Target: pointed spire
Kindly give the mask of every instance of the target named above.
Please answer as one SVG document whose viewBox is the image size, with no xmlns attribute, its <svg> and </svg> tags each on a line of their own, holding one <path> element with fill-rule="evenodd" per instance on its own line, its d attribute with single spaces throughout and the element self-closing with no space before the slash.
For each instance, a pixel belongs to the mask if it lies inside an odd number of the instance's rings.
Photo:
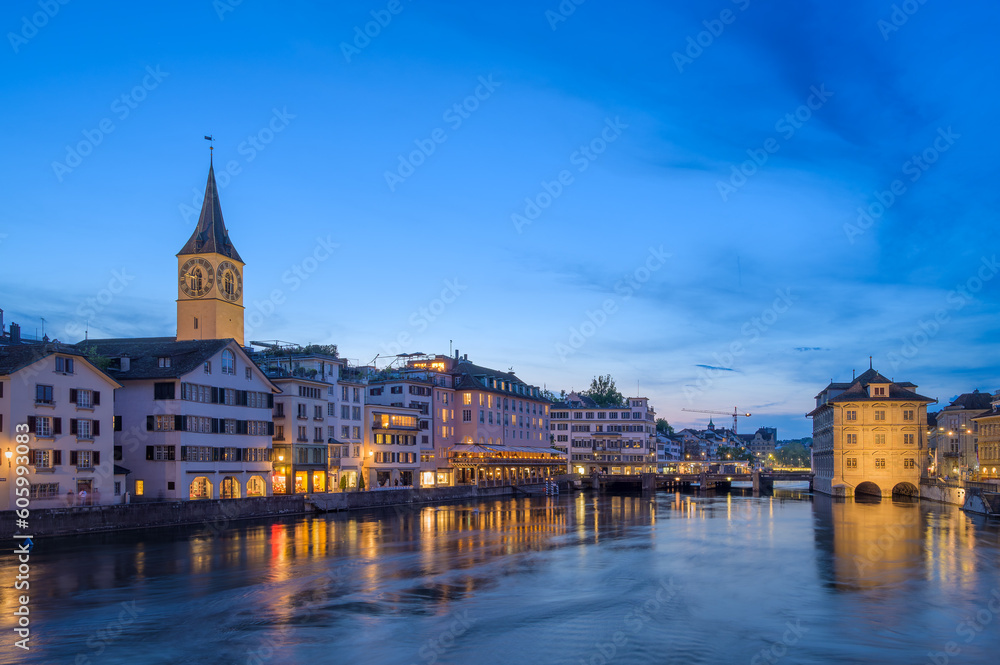
<svg viewBox="0 0 1000 665">
<path fill-rule="evenodd" d="M 197 226 L 192 235 L 178 254 L 218 253 L 243 263 L 240 256 L 231 242 L 223 219 L 218 191 L 211 156 L 210 165 L 203 204 Z"/>
</svg>

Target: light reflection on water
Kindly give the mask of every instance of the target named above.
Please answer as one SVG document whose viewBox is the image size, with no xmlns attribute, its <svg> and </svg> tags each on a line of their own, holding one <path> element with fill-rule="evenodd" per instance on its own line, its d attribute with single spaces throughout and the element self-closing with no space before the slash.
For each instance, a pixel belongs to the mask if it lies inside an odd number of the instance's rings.
<svg viewBox="0 0 1000 665">
<path fill-rule="evenodd" d="M 39 541 L 31 559 L 32 652 L 15 651 L 4 639 L 1 662 L 158 663 L 210 662 L 217 663 L 507 663 L 517 659 L 558 663 L 730 663 L 925 662 L 952 641 L 961 651 L 948 662 L 993 662 L 1000 649 L 1000 616 L 985 622 L 993 589 L 1000 589 L 1000 530 L 946 505 L 910 502 L 854 503 L 780 489 L 772 496 L 659 493 L 654 496 L 586 494 L 482 501 L 476 504 L 426 506 L 233 525 L 219 537 L 204 529 L 174 529 Z M 4 633 L 11 635 L 16 560 L 0 558 Z"/>
</svg>

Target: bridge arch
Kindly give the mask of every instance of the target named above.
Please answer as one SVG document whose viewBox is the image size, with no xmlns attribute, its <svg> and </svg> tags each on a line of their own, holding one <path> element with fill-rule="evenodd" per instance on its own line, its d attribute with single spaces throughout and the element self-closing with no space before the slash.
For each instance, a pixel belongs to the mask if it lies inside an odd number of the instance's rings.
<svg viewBox="0 0 1000 665">
<path fill-rule="evenodd" d="M 919 489 L 911 483 L 907 482 L 899 482 L 892 489 L 892 496 L 898 496 L 919 497 Z"/>
<path fill-rule="evenodd" d="M 867 497 L 878 498 L 882 498 L 882 492 L 879 486 L 873 482 L 866 481 L 857 485 L 854 491 L 856 495 L 863 495 Z"/>
</svg>

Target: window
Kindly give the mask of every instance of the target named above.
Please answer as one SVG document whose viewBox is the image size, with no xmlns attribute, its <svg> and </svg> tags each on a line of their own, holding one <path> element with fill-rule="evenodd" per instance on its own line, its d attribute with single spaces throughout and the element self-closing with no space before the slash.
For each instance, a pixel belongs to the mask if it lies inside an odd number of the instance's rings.
<svg viewBox="0 0 1000 665">
<path fill-rule="evenodd" d="M 341 427 L 341 438 L 345 439 L 350 438 L 350 427 L 345 425 L 344 425 L 342 426 Z"/>
<path fill-rule="evenodd" d="M 353 426 L 352 429 L 352 434 L 351 438 L 360 439 L 361 437 L 361 430 L 360 426 Z"/>
<path fill-rule="evenodd" d="M 58 357 L 58 355 L 55 360 L 56 367 L 56 371 L 71 374 L 74 372 L 74 360 L 71 358 Z"/>
<path fill-rule="evenodd" d="M 168 355 L 164 357 L 158 357 L 157 362 L 159 368 L 171 368 L 171 359 Z"/>
<path fill-rule="evenodd" d="M 362 420 L 362 407 L 352 407 L 351 420 L 358 420 L 358 421 Z"/>
<path fill-rule="evenodd" d="M 845 419 L 848 421 L 857 421 L 857 410 L 847 410 L 845 413 Z"/>
<path fill-rule="evenodd" d="M 463 409 L 462 414 L 463 422 L 472 422 L 472 409 Z"/>
<path fill-rule="evenodd" d="M 914 469 L 915 467 L 915 460 L 913 459 L 908 458 L 904 458 L 904 469 Z"/>
<path fill-rule="evenodd" d="M 856 445 L 857 443 L 857 434 L 847 434 L 846 437 L 846 441 L 847 445 Z"/>
<path fill-rule="evenodd" d="M 297 432 L 297 440 L 300 442 L 308 442 L 307 434 L 305 426 L 299 426 Z"/>
<path fill-rule="evenodd" d="M 849 468 L 857 468 L 857 458 L 847 458 L 846 461 L 846 467 Z"/>
<path fill-rule="evenodd" d="M 43 416 L 35 418 L 35 432 L 36 436 L 45 437 L 50 437 L 53 435 L 52 422 L 53 418 Z"/>
<path fill-rule="evenodd" d="M 92 408 L 94 403 L 92 390 L 80 389 L 75 390 L 71 390 L 70 401 L 75 403 L 78 408 Z"/>
<path fill-rule="evenodd" d="M 211 374 L 211 361 L 206 361 L 204 364 L 203 369 L 204 367 L 204 373 L 209 374 Z"/>
<path fill-rule="evenodd" d="M 72 451 L 70 456 L 75 456 L 76 460 L 75 465 L 78 468 L 93 468 L 93 453 L 89 450 L 81 450 L 79 451 Z M 73 464 L 72 459 L 70 464 Z"/>
<path fill-rule="evenodd" d="M 885 469 L 886 467 L 886 462 L 885 458 L 875 458 L 875 468 L 878 469 Z"/>
<path fill-rule="evenodd" d="M 278 441 L 284 441 L 284 430 L 283 426 L 275 426 L 274 431 L 274 439 Z"/>
<path fill-rule="evenodd" d="M 92 427 L 93 421 L 86 419 L 71 419 L 71 434 L 75 433 L 78 439 L 94 439 L 94 427 Z"/>
<path fill-rule="evenodd" d="M 391 386 L 390 389 L 390 394 L 401 394 L 403 393 L 402 386 Z"/>
<path fill-rule="evenodd" d="M 485 413 L 481 408 L 479 411 L 479 423 L 485 423 Z"/>
<path fill-rule="evenodd" d="M 121 494 L 121 481 L 115 481 L 114 484 L 114 495 L 116 496 L 120 496 Z"/>
<path fill-rule="evenodd" d="M 323 410 L 322 406 L 318 405 L 314 405 L 314 420 L 322 420 L 324 417 Z"/>
<path fill-rule="evenodd" d="M 297 404 L 297 419 L 307 419 L 307 409 L 305 404 Z"/>
<path fill-rule="evenodd" d="M 36 384 L 36 393 L 35 402 L 43 404 L 53 404 L 53 388 L 52 386 Z"/>
<path fill-rule="evenodd" d="M 175 446 L 153 446 L 153 461 L 171 461 L 175 460 Z"/>
<path fill-rule="evenodd" d="M 886 439 L 884 434 L 874 434 L 874 441 L 875 445 L 884 445 Z"/>
<path fill-rule="evenodd" d="M 911 433 L 903 435 L 904 441 L 904 445 L 909 446 L 914 445 L 915 441 L 915 435 Z"/>
<path fill-rule="evenodd" d="M 874 410 L 874 420 L 879 421 L 885 421 L 885 414 L 886 414 L 885 410 Z"/>
<path fill-rule="evenodd" d="M 221 363 L 222 373 L 225 374 L 235 375 L 235 357 L 232 351 L 228 349 L 223 349 L 221 356 Z"/>
<path fill-rule="evenodd" d="M 154 418 L 154 431 L 174 431 L 175 427 L 175 419 L 173 415 L 156 415 Z"/>
<path fill-rule="evenodd" d="M 245 368 L 245 379 L 247 380 L 251 380 L 252 376 L 252 371 L 250 367 L 249 366 Z"/>
<path fill-rule="evenodd" d="M 914 410 L 903 410 L 903 421 L 915 421 L 915 414 Z"/>
<path fill-rule="evenodd" d="M 45 450 L 37 449 L 32 451 L 32 464 L 37 468 L 51 468 L 53 464 L 52 450 Z"/>
<path fill-rule="evenodd" d="M 355 387 L 352 394 L 354 403 L 361 403 L 361 392 L 360 388 Z"/>
<path fill-rule="evenodd" d="M 144 480 L 135 480 L 135 492 L 136 496 L 142 496 L 144 492 Z"/>
<path fill-rule="evenodd" d="M 322 442 L 323 440 L 322 427 L 314 427 L 314 437 L 313 442 Z"/>
<path fill-rule="evenodd" d="M 886 396 L 886 390 L 884 386 L 877 386 L 879 387 L 872 386 L 872 396 Z"/>
<path fill-rule="evenodd" d="M 29 494 L 29 498 L 33 499 L 52 498 L 57 498 L 59 494 L 59 483 L 44 483 L 42 484 L 34 484 L 30 486 Z"/>
</svg>

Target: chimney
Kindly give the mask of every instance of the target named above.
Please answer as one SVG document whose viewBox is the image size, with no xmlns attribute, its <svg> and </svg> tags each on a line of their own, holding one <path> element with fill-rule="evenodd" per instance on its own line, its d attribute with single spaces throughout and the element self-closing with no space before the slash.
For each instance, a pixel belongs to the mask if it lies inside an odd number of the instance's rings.
<svg viewBox="0 0 1000 665">
<path fill-rule="evenodd" d="M 460 354 L 458 349 L 456 349 L 455 352 L 455 361 L 459 361 L 460 359 Z"/>
<path fill-rule="evenodd" d="M 464 354 L 463 359 L 464 361 L 468 361 L 468 355 L 466 354 Z"/>
<path fill-rule="evenodd" d="M 12 322 L 9 327 L 10 339 L 10 343 L 15 344 L 20 343 L 21 339 L 20 330 L 20 325 Z"/>
<path fill-rule="evenodd" d="M 120 370 L 125 372 L 130 370 L 130 358 L 126 355 L 122 355 L 120 358 Z"/>
</svg>

